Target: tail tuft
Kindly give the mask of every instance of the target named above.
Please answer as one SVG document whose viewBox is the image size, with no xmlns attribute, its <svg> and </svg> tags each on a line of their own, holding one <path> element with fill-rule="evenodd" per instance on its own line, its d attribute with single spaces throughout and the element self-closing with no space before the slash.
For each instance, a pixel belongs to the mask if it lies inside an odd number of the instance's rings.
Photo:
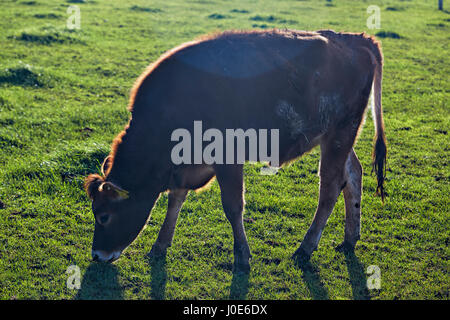
<svg viewBox="0 0 450 320">
<path fill-rule="evenodd" d="M 386 176 L 386 164 L 387 152 L 386 141 L 384 133 L 376 136 L 376 140 L 374 146 L 372 157 L 372 172 L 376 171 L 375 172 L 377 177 L 377 184 L 376 195 L 380 195 L 383 202 L 385 197 L 384 185 L 384 181 Z"/>
</svg>

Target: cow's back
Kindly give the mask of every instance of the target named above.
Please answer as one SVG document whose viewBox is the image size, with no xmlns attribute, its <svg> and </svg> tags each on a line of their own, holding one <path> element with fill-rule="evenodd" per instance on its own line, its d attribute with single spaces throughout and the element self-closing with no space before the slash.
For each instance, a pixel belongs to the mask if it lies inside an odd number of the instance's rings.
<svg viewBox="0 0 450 320">
<path fill-rule="evenodd" d="M 277 119 L 278 106 L 288 100 L 296 108 L 296 112 L 306 117 L 314 111 L 307 108 L 313 105 L 315 73 L 327 62 L 327 39 L 315 33 L 291 32 L 277 32 L 271 33 L 256 32 L 248 33 L 227 33 L 183 47 L 164 59 L 140 84 L 141 100 L 132 107 L 136 113 L 148 113 L 153 117 L 162 116 L 161 120 L 170 119 L 174 129 L 192 121 L 201 119 L 208 126 L 218 128 L 279 127 L 284 123 L 276 123 Z M 275 117 L 267 117 L 270 113 Z"/>
</svg>

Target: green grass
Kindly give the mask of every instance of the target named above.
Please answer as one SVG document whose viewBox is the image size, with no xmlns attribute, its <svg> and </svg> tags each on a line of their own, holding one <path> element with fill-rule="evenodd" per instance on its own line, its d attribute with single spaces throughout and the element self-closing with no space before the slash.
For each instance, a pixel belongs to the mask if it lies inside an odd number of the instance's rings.
<svg viewBox="0 0 450 320">
<path fill-rule="evenodd" d="M 143 1 L 64 1 L 49 0 L 23 1 L 5 0 L 0 5 L 0 299 L 7 299 L 330 299 L 449 299 L 449 135 L 449 11 L 438 11 L 436 1 L 337 1 L 213 1 Z M 90 253 L 94 222 L 89 202 L 82 188 L 83 179 L 89 173 L 97 172 L 113 138 L 122 129 L 129 117 L 126 107 L 131 86 L 144 68 L 168 49 L 203 34 L 218 30 L 274 27 L 312 30 L 327 28 L 343 31 L 378 33 L 385 57 L 383 103 L 389 150 L 386 200 L 384 205 L 374 196 L 376 181 L 370 170 L 373 127 L 370 113 L 355 149 L 363 165 L 362 236 L 353 256 L 336 253 L 334 247 L 343 240 L 344 208 L 341 196 L 323 234 L 319 247 L 308 266 L 300 268 L 289 258 L 302 240 L 312 219 L 318 196 L 318 148 L 272 177 L 258 174 L 260 165 L 245 166 L 246 200 L 245 224 L 253 258 L 249 277 L 232 275 L 232 232 L 222 210 L 217 182 L 201 194 L 191 193 L 181 213 L 173 245 L 164 261 L 150 261 L 147 257 L 164 217 L 167 196 L 163 195 L 153 211 L 147 227 L 114 265 L 91 264 Z M 66 268 L 71 265 L 79 265 L 82 277 L 81 290 L 71 290 L 66 287 Z M 81 30 L 66 30 L 67 6 L 77 4 L 81 10 Z M 374 3 L 381 8 L 381 30 L 368 30 L 366 8 Z M 368 265 L 378 265 L 381 270 L 381 290 L 366 290 Z"/>
</svg>

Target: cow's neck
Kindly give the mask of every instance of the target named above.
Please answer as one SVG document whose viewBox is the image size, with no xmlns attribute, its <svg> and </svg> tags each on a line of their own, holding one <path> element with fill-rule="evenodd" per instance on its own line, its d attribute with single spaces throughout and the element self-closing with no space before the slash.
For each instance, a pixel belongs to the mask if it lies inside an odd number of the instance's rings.
<svg viewBox="0 0 450 320">
<path fill-rule="evenodd" d="M 114 159 L 107 177 L 107 180 L 114 182 L 126 190 L 133 192 L 148 190 L 149 192 L 164 191 L 168 183 L 169 175 L 169 168 L 166 168 L 152 152 L 153 148 L 149 144 L 147 139 L 140 135 L 135 135 L 128 127 L 126 131 L 122 136 L 119 142 L 115 141 L 113 149 L 114 153 L 113 158 Z"/>
</svg>

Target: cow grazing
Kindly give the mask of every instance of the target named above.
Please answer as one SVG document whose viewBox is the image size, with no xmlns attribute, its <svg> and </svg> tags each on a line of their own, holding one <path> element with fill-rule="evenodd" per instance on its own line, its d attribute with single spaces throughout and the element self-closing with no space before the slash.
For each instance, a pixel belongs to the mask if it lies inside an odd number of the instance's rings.
<svg viewBox="0 0 450 320">
<path fill-rule="evenodd" d="M 168 207 L 166 217 L 150 253 L 155 256 L 164 255 L 171 244 L 178 215 L 189 190 L 202 188 L 215 177 L 219 183 L 223 208 L 232 227 L 234 239 L 234 270 L 247 273 L 251 256 L 243 224 L 244 194 L 243 164 L 214 163 L 174 164 L 171 160 L 171 150 L 175 144 L 171 139 L 171 133 L 178 128 L 192 130 L 194 121 L 202 121 L 203 128 L 215 128 L 224 132 L 228 128 L 279 129 L 279 165 L 289 163 L 317 145 L 321 147 L 319 202 L 313 221 L 294 257 L 307 260 L 318 245 L 323 230 L 339 195 L 343 190 L 345 202 L 345 238 L 339 248 L 353 249 L 360 236 L 362 169 L 353 147 L 365 115 L 371 90 L 374 96 L 374 120 L 376 131 L 373 154 L 373 165 L 378 181 L 377 192 L 384 198 L 383 180 L 385 176 L 386 146 L 381 102 L 382 56 L 379 42 L 366 34 L 338 33 L 328 30 L 313 32 L 286 30 L 264 31 L 232 31 L 211 35 L 182 45 L 166 53 L 154 63 L 140 76 L 131 92 L 129 108 L 132 115 L 128 125 L 114 140 L 111 152 L 104 162 L 101 175 L 92 174 L 87 177 L 85 187 L 90 198 L 95 219 L 92 255 L 94 260 L 111 262 L 117 259 L 121 253 L 137 236 L 146 223 L 152 208 L 162 192 L 168 191 Z"/>
</svg>

